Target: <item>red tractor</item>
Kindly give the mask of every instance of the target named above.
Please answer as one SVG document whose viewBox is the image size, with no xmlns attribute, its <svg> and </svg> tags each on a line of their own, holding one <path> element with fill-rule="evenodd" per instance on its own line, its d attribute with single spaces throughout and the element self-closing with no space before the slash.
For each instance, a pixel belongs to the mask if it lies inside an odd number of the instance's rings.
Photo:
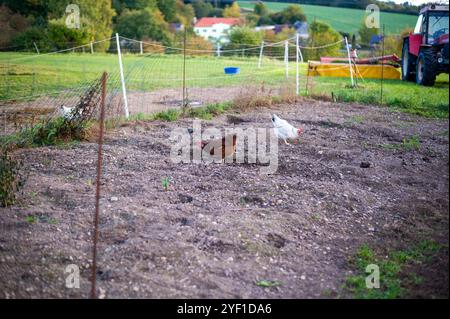
<svg viewBox="0 0 450 319">
<path fill-rule="evenodd" d="M 420 13 L 414 32 L 403 40 L 402 63 L 402 79 L 406 81 L 414 81 L 420 85 L 429 86 L 433 86 L 437 76 L 441 73 L 449 73 L 449 5 L 430 5 L 423 8 Z"/>
</svg>

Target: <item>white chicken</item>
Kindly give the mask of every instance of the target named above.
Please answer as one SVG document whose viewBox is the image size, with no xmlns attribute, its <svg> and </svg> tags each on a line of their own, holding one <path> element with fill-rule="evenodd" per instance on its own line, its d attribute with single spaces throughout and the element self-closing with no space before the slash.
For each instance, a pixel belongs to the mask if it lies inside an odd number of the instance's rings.
<svg viewBox="0 0 450 319">
<path fill-rule="evenodd" d="M 59 111 L 61 115 L 64 119 L 70 120 L 75 116 L 81 116 L 82 114 L 81 110 L 78 111 L 78 114 L 75 113 L 77 113 L 74 107 L 66 107 L 65 105 L 61 105 Z"/>
<path fill-rule="evenodd" d="M 277 115 L 273 114 L 272 119 L 272 123 L 274 126 L 274 131 L 278 138 L 284 140 L 285 144 L 289 145 L 289 144 L 286 139 L 294 139 L 298 138 L 302 131 L 302 129 L 300 128 L 296 128 L 287 122 L 287 121 L 280 118 Z"/>
<path fill-rule="evenodd" d="M 66 119 L 71 119 L 73 116 L 73 108 L 69 107 L 64 106 L 66 105 L 61 105 L 59 110 L 62 117 Z"/>
</svg>

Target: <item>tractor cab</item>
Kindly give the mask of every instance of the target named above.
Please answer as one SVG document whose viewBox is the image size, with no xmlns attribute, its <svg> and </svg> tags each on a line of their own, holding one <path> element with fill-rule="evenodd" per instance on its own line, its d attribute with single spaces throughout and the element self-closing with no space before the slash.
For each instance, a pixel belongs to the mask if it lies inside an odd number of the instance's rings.
<svg viewBox="0 0 450 319">
<path fill-rule="evenodd" d="M 430 5 L 425 7 L 421 10 L 413 33 L 403 40 L 402 65 L 402 80 L 414 81 L 421 85 L 430 86 L 434 85 L 436 76 L 441 73 L 448 73 L 449 61 L 449 6 L 437 5 Z"/>
</svg>

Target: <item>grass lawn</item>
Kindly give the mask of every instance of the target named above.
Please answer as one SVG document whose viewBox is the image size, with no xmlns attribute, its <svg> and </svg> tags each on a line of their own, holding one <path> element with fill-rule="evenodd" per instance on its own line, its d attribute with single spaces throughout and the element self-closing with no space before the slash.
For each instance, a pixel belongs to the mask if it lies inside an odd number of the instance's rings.
<svg viewBox="0 0 450 319">
<path fill-rule="evenodd" d="M 315 17 L 318 20 L 328 22 L 332 27 L 338 31 L 348 32 L 353 34 L 357 32 L 362 22 L 366 11 L 358 9 L 341 8 L 311 5 L 301 5 L 307 17 L 308 21 L 313 21 Z M 385 24 L 386 28 L 386 33 L 393 34 L 397 34 L 407 27 L 413 28 L 417 20 L 417 16 L 404 14 L 381 12 L 380 19 L 381 24 Z M 263 1 L 270 10 L 275 12 L 280 11 L 292 3 L 273 2 Z M 255 1 L 241 1 L 239 0 L 238 3 L 242 8 L 249 9 L 253 9 Z"/>
<path fill-rule="evenodd" d="M 435 87 L 425 87 L 417 85 L 414 83 L 397 80 L 385 80 L 383 86 L 383 104 L 392 108 L 392 110 L 419 115 L 427 117 L 442 118 L 448 118 L 449 100 L 449 75 L 443 74 L 438 77 Z M 313 95 L 329 95 L 333 92 L 338 101 L 349 102 L 357 102 L 365 104 L 372 104 L 377 105 L 381 104 L 381 81 L 377 79 L 366 79 L 363 81 L 359 80 L 359 87 L 353 89 L 349 87 L 350 83 L 349 79 L 325 77 L 315 77 L 309 93 Z M 305 92 L 305 86 L 301 89 Z"/>
<path fill-rule="evenodd" d="M 22 99 L 29 96 L 41 94 L 49 95 L 56 94 L 64 89 L 70 89 L 77 93 L 77 87 L 83 86 L 100 76 L 103 71 L 110 72 L 108 86 L 120 89 L 118 58 L 113 54 L 57 54 L 35 57 L 22 53 L 0 53 L 0 100 Z M 282 60 L 264 59 L 259 69 L 257 57 L 213 57 L 197 56 L 186 58 L 186 87 L 222 87 L 252 84 L 277 85 L 285 84 L 285 70 Z M 434 87 L 424 87 L 398 80 L 385 80 L 383 105 L 390 106 L 395 110 L 429 117 L 448 118 L 449 82 L 448 75 L 441 75 Z M 183 58 L 178 55 L 154 55 L 146 57 L 129 54 L 123 58 L 127 90 L 150 91 L 163 88 L 174 88 L 182 90 Z M 380 80 L 367 79 L 359 82 L 359 88 L 349 88 L 350 80 L 346 78 L 313 77 L 309 79 L 309 95 L 324 96 L 330 97 L 333 92 L 337 100 L 345 102 L 358 102 L 368 104 L 380 104 Z M 300 94 L 306 94 L 306 64 L 301 64 L 300 69 Z M 223 69 L 227 66 L 240 66 L 240 74 L 232 76 L 225 75 Z M 289 82 L 295 86 L 295 63 L 289 63 Z"/>
</svg>

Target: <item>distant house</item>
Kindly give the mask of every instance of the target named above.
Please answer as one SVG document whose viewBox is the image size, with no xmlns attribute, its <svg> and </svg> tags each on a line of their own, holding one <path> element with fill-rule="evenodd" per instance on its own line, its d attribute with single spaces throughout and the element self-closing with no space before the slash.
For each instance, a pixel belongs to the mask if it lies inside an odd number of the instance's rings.
<svg viewBox="0 0 450 319">
<path fill-rule="evenodd" d="M 209 17 L 205 17 L 198 20 L 194 26 L 194 31 L 197 35 L 202 37 L 212 42 L 216 42 L 220 41 L 225 43 L 229 41 L 228 36 L 230 29 L 235 26 L 240 24 L 240 19 L 236 18 L 223 18 Z"/>
</svg>

